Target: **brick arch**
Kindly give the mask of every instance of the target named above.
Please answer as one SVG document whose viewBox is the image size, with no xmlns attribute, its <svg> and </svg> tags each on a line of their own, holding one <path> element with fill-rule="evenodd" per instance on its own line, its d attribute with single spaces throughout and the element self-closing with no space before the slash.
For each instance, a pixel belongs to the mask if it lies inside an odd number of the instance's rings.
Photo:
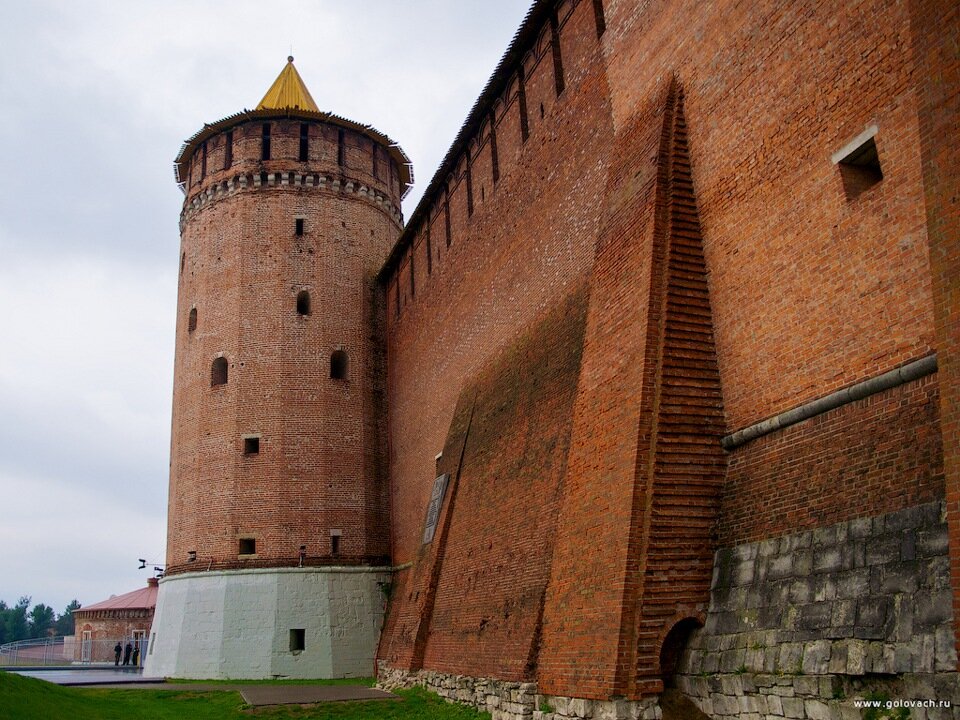
<svg viewBox="0 0 960 720">
<path fill-rule="evenodd" d="M 657 672 L 665 684 L 669 677 L 675 673 L 681 655 L 691 633 L 695 630 L 704 627 L 706 614 L 703 610 L 687 608 L 679 611 L 665 622 L 658 637 L 655 648 L 655 655 L 657 663 Z"/>
</svg>

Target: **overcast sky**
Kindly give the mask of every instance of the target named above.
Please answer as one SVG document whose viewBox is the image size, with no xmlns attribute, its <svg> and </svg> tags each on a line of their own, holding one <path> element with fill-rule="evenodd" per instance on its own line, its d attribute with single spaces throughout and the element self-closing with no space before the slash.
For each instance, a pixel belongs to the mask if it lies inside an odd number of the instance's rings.
<svg viewBox="0 0 960 720">
<path fill-rule="evenodd" d="M 333 1 L 129 2 L 33 1 L 5 4 L 0 31 L 0 139 L 5 162 L 0 184 L 0 599 L 12 604 L 23 594 L 61 611 L 73 597 L 86 605 L 141 587 L 149 573 L 137 569 L 137 558 L 164 561 L 178 249 L 178 217 L 183 197 L 173 180 L 172 162 L 183 141 L 208 123 L 257 104 L 293 51 L 299 71 L 320 108 L 373 125 L 401 144 L 414 164 L 417 184 L 403 205 L 408 217 L 527 10 L 531 0 L 368 0 L 362 4 Z"/>
</svg>

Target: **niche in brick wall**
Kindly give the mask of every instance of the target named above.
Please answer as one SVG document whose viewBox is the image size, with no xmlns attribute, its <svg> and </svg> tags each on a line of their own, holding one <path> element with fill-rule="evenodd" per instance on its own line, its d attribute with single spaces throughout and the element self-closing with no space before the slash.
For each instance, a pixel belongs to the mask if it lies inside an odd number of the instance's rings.
<svg viewBox="0 0 960 720">
<path fill-rule="evenodd" d="M 211 386 L 218 386 L 227 384 L 228 380 L 228 364 L 226 358 L 222 357 L 218 357 L 213 362 L 211 368 Z"/>
<path fill-rule="evenodd" d="M 330 375 L 331 379 L 335 379 L 342 380 L 347 379 L 348 373 L 349 358 L 346 352 L 342 350 L 337 350 L 331 355 L 330 364 Z"/>
<path fill-rule="evenodd" d="M 854 200 L 867 190 L 880 182 L 883 178 L 875 137 L 877 126 L 871 126 L 834 155 L 833 159 L 839 170 L 845 195 L 848 201 Z"/>
<path fill-rule="evenodd" d="M 311 309 L 310 295 L 308 291 L 303 290 L 298 293 L 296 300 L 296 310 L 298 315 L 305 316 L 310 315 Z"/>
</svg>

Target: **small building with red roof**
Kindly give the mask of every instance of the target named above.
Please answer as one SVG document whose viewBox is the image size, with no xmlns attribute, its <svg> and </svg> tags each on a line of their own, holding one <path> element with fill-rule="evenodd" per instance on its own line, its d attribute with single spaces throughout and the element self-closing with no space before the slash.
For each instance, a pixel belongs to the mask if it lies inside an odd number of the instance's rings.
<svg viewBox="0 0 960 720">
<path fill-rule="evenodd" d="M 147 648 L 147 642 L 154 615 L 158 590 L 158 578 L 150 578 L 144 587 L 73 611 L 76 638 L 74 660 L 78 662 L 115 662 L 115 648 L 118 643 L 125 648 L 128 643 L 137 651 L 137 664 L 142 665 Z"/>
</svg>

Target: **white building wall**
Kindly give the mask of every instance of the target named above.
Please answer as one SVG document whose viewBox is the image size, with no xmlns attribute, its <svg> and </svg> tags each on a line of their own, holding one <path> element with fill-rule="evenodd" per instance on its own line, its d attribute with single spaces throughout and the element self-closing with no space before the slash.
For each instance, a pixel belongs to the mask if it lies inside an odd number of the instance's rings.
<svg viewBox="0 0 960 720">
<path fill-rule="evenodd" d="M 385 599 L 379 586 L 390 581 L 389 568 L 334 567 L 265 569 L 187 573 L 162 579 L 144 672 L 149 677 L 248 679 L 277 677 L 310 678 L 368 677 L 373 674 L 374 658 L 384 615 Z M 290 650 L 290 630 L 304 629 L 306 647 L 301 651 Z"/>
</svg>

